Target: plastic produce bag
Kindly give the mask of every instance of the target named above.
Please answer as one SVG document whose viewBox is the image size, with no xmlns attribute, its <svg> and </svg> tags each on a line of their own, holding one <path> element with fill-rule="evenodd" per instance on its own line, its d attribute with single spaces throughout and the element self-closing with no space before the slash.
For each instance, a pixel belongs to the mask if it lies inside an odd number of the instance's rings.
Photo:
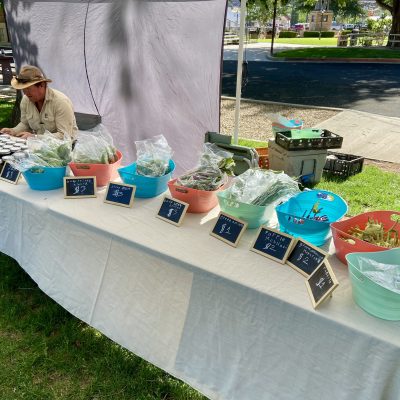
<svg viewBox="0 0 400 400">
<path fill-rule="evenodd" d="M 72 161 L 76 163 L 95 164 L 112 164 L 118 160 L 116 149 L 113 143 L 113 139 L 104 125 L 98 124 L 93 130 L 87 131 L 78 131 L 77 142 L 72 153 Z"/>
<path fill-rule="evenodd" d="M 231 186 L 228 190 L 227 199 L 234 201 L 261 206 L 276 205 L 284 201 L 300 192 L 297 182 L 284 173 L 277 173 L 268 170 L 254 169 L 249 169 L 234 179 Z"/>
<path fill-rule="evenodd" d="M 214 144 L 209 143 L 205 143 L 203 147 L 203 152 L 200 157 L 198 166 L 194 169 L 189 171 L 177 179 L 176 184 L 182 186 L 198 190 L 211 191 L 216 190 L 228 182 L 228 175 L 233 175 L 233 166 L 234 168 L 233 154 L 223 150 Z"/>
<path fill-rule="evenodd" d="M 375 260 L 365 257 L 360 257 L 359 262 L 359 270 L 367 277 L 379 285 L 388 289 L 392 291 L 400 294 L 400 265 L 386 264 L 378 262 Z"/>
<path fill-rule="evenodd" d="M 44 134 L 38 137 L 29 137 L 27 140 L 28 151 L 23 158 L 23 153 L 15 153 L 13 161 L 10 161 L 10 164 L 19 171 L 23 172 L 33 167 L 65 167 L 71 160 L 72 140 L 62 140 L 57 138 L 50 132 L 46 131 Z"/>
<path fill-rule="evenodd" d="M 165 175 L 169 169 L 169 162 L 172 157 L 173 152 L 166 139 L 163 135 L 158 135 L 148 139 L 135 142 L 137 151 L 137 174 L 147 176 L 151 176 L 156 177 Z"/>
</svg>

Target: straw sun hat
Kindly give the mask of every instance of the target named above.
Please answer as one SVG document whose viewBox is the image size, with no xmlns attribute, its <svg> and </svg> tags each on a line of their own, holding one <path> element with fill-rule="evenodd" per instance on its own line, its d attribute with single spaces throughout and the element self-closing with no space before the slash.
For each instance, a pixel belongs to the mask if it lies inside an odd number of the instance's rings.
<svg viewBox="0 0 400 400">
<path fill-rule="evenodd" d="M 27 65 L 22 67 L 19 74 L 11 79 L 11 84 L 13 88 L 22 90 L 40 82 L 52 82 L 51 80 L 46 78 L 40 69 L 34 66 Z"/>
</svg>

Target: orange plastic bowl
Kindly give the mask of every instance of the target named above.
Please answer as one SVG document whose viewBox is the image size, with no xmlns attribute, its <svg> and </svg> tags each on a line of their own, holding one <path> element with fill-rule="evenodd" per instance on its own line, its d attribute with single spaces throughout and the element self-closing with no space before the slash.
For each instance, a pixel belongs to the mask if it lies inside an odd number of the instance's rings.
<svg viewBox="0 0 400 400">
<path fill-rule="evenodd" d="M 368 222 L 368 218 L 376 220 L 383 223 L 384 229 L 387 230 L 393 226 L 394 222 L 390 218 L 392 214 L 400 215 L 400 212 L 394 211 L 374 211 L 361 214 L 348 219 L 332 223 L 331 227 L 333 239 L 336 250 L 336 256 L 342 263 L 347 264 L 345 256 L 349 253 L 358 252 L 372 252 L 388 250 L 388 248 L 375 245 L 354 237 L 347 233 L 349 229 L 354 227 L 357 225 L 363 230 Z M 343 240 L 349 238 L 353 239 L 355 243 L 353 244 Z M 396 229 L 400 236 L 400 226 L 397 226 Z"/>
<path fill-rule="evenodd" d="M 71 170 L 75 176 L 96 176 L 97 186 L 107 186 L 108 182 L 120 177 L 117 170 L 120 166 L 122 161 L 122 153 L 119 151 L 117 151 L 117 161 L 111 164 L 95 164 L 75 163 L 71 162 L 69 165 Z"/>
<path fill-rule="evenodd" d="M 218 199 L 216 194 L 222 190 L 227 186 L 223 185 L 215 191 L 207 191 L 194 189 L 181 186 L 175 184 L 178 179 L 174 179 L 168 182 L 168 186 L 172 197 L 187 203 L 190 204 L 187 211 L 191 213 L 204 213 L 209 211 L 213 208 L 218 204 Z"/>
</svg>

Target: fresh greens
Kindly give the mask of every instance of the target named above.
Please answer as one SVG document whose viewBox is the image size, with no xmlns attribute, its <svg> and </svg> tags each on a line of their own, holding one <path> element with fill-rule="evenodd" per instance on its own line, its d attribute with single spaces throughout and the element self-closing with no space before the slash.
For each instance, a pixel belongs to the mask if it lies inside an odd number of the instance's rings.
<svg viewBox="0 0 400 400">
<path fill-rule="evenodd" d="M 208 191 L 212 191 L 216 190 L 221 186 L 226 183 L 227 180 L 226 173 L 221 170 L 217 167 L 209 166 L 205 166 L 203 167 L 199 167 L 191 171 L 190 171 L 178 178 L 175 184 L 182 186 L 194 189 Z"/>
</svg>

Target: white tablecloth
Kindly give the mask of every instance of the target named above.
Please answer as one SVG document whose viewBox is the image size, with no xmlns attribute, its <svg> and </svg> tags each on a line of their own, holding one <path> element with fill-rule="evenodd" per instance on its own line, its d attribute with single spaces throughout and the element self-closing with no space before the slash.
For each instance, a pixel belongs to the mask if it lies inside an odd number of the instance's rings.
<svg viewBox="0 0 400 400">
<path fill-rule="evenodd" d="M 16 186 L 0 180 L 0 251 L 16 259 L 43 291 L 74 315 L 102 332 L 116 342 L 189 384 L 212 399 L 241 400 L 287 399 L 328 400 L 400 399 L 400 322 L 385 321 L 368 315 L 353 302 L 347 268 L 331 255 L 330 260 L 340 285 L 331 298 L 315 311 L 311 305 L 303 277 L 292 269 L 248 250 L 258 230 L 247 230 L 236 249 L 209 235 L 218 207 L 207 215 L 187 214 L 181 227 L 176 227 L 155 217 L 162 198 L 136 199 L 132 209 L 115 206 L 103 203 L 104 191 L 97 198 L 65 200 L 61 190 L 38 192 L 30 190 L 23 180 Z"/>
</svg>

